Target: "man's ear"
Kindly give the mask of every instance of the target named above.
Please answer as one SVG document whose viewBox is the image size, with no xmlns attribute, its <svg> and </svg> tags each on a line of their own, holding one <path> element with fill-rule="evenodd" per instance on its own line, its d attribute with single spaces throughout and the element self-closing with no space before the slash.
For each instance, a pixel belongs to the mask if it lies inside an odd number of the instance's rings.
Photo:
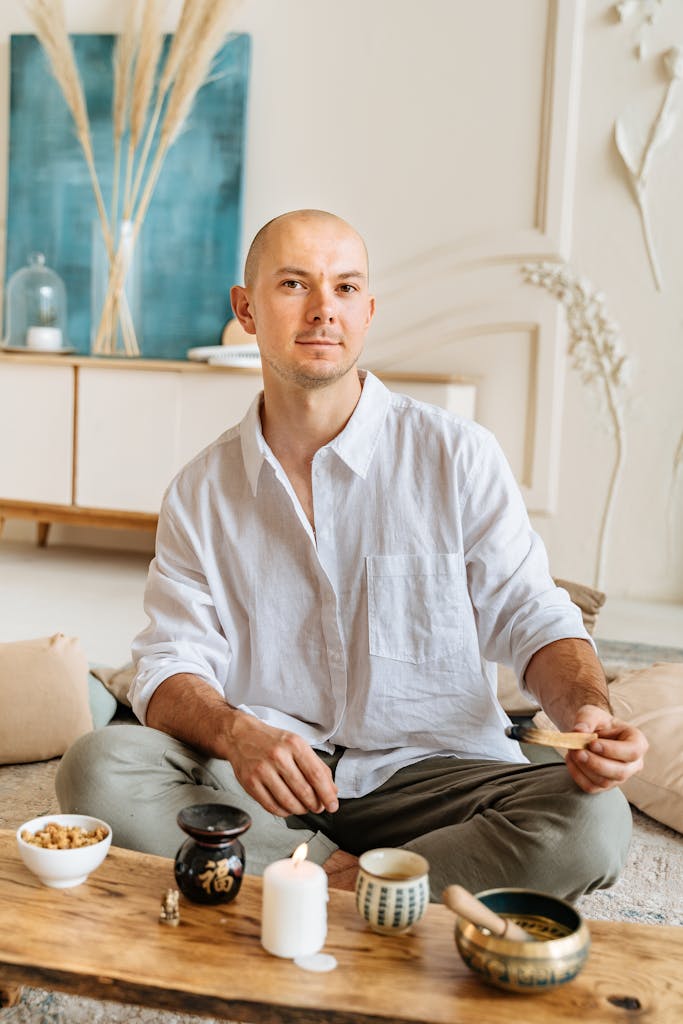
<svg viewBox="0 0 683 1024">
<path fill-rule="evenodd" d="M 236 317 L 239 321 L 245 332 L 252 335 L 256 335 L 256 327 L 252 315 L 246 287 L 236 285 L 231 288 L 230 296 L 232 309 Z"/>
<path fill-rule="evenodd" d="M 375 313 L 376 304 L 375 303 L 375 297 L 370 295 L 369 300 L 368 314 L 366 322 L 366 327 L 369 327 Z"/>
</svg>

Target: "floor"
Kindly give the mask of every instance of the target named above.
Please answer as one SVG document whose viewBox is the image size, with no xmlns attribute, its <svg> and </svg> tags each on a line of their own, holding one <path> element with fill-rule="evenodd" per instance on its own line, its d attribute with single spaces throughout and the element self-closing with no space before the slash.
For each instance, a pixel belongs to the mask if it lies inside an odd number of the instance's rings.
<svg viewBox="0 0 683 1024">
<path fill-rule="evenodd" d="M 79 638 L 91 663 L 118 667 L 128 661 L 131 640 L 146 623 L 143 607 L 143 592 L 150 555 L 146 553 L 78 547 L 53 544 L 41 549 L 30 543 L 1 539 L 0 544 L 0 642 L 41 637 L 60 631 Z M 599 615 L 596 633 L 601 639 L 683 647 L 683 605 L 648 603 L 609 598 Z"/>
</svg>

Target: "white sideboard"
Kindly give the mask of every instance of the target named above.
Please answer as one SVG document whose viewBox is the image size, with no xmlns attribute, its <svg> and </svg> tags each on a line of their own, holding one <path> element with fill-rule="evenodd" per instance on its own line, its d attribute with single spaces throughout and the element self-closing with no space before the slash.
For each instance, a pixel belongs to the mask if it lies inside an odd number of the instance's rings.
<svg viewBox="0 0 683 1024">
<path fill-rule="evenodd" d="M 0 371 L 0 497 L 4 499 L 67 504 L 72 502 L 73 471 L 74 399 L 74 370 L 68 366 L 37 365 L 28 367 L 21 363 L 3 361 Z"/>
<path fill-rule="evenodd" d="M 260 372 L 179 361 L 110 359 L 28 354 L 1 354 L 0 359 L 0 531 L 5 519 L 20 516 L 40 523 L 39 542 L 44 543 L 51 522 L 154 529 L 164 490 L 179 468 L 231 425 L 239 421 L 262 385 Z M 472 380 L 446 375 L 380 375 L 388 387 L 471 418 L 474 414 L 475 386 Z"/>
</svg>

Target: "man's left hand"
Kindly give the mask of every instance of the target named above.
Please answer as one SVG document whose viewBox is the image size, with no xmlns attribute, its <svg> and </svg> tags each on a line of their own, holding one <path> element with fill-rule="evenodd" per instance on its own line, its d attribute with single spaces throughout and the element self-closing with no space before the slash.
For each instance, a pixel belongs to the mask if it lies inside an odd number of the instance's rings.
<svg viewBox="0 0 683 1024">
<path fill-rule="evenodd" d="M 572 731 L 598 733 L 598 738 L 582 750 L 568 750 L 565 761 L 570 774 L 578 786 L 587 793 L 598 793 L 619 786 L 642 769 L 644 756 L 648 748 L 648 743 L 642 732 L 637 728 L 612 716 L 610 711 L 587 703 L 578 710 Z"/>
</svg>

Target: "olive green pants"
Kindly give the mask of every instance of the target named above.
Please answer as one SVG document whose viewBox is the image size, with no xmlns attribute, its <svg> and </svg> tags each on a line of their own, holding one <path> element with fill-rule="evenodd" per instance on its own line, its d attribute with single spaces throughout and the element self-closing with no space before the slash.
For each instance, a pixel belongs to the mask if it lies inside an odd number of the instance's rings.
<svg viewBox="0 0 683 1024">
<path fill-rule="evenodd" d="M 279 818 L 268 813 L 240 787 L 228 762 L 206 757 L 161 732 L 137 724 L 105 727 L 82 737 L 63 756 L 55 785 L 61 811 L 96 815 L 111 824 L 115 845 L 172 857 L 186 837 L 175 822 L 179 809 L 193 804 L 215 802 L 237 805 L 252 817 L 252 827 L 243 837 L 247 871 L 260 875 L 268 863 L 289 855 L 302 840 L 309 843 L 309 857 L 322 864 L 338 847 L 354 854 L 379 846 L 400 846 L 420 853 L 429 861 L 432 898 L 437 900 L 446 884 L 458 883 L 475 892 L 501 886 L 528 887 L 572 900 L 588 891 L 613 884 L 624 864 L 631 834 L 630 808 L 619 789 L 595 795 L 585 794 L 574 784 L 564 764 L 512 764 L 495 761 L 434 757 L 402 769 L 375 791 L 361 798 L 341 800 L 338 812 Z M 319 754 L 334 772 L 341 750 L 332 755 Z"/>
</svg>

